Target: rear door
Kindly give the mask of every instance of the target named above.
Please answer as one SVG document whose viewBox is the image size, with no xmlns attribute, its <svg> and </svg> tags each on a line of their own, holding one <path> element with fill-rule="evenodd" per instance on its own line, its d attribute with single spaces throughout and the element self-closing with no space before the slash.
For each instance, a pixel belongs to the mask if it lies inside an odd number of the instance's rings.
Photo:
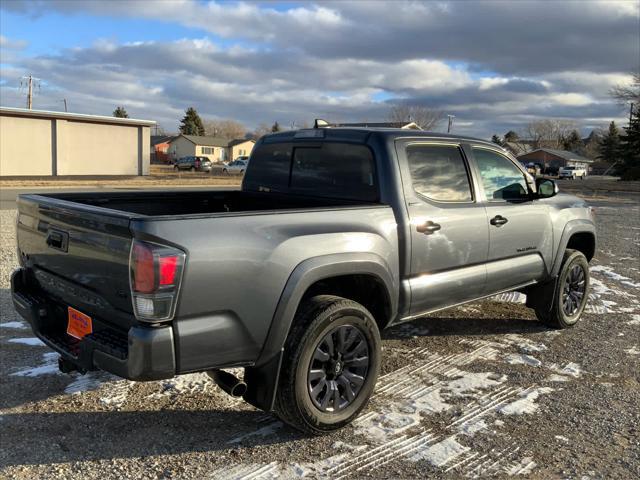
<svg viewBox="0 0 640 480">
<path fill-rule="evenodd" d="M 486 263 L 489 237 L 487 219 L 484 206 L 477 201 L 476 186 L 470 174 L 470 167 L 461 145 L 457 143 L 443 143 L 403 140 L 396 145 L 403 182 L 406 206 L 410 220 L 411 254 L 409 285 L 411 293 L 410 316 L 463 302 L 477 297 L 484 291 L 486 276 Z"/>
<path fill-rule="evenodd" d="M 553 240 L 552 228 L 548 207 L 530 195 L 527 180 L 527 174 L 511 159 L 504 153 L 497 149 L 482 145 L 473 145 L 472 150 L 477 176 L 480 181 L 487 213 L 489 233 L 489 251 L 487 261 L 487 286 L 485 294 L 491 293 L 529 283 L 544 277 L 547 263 L 551 260 Z"/>
</svg>

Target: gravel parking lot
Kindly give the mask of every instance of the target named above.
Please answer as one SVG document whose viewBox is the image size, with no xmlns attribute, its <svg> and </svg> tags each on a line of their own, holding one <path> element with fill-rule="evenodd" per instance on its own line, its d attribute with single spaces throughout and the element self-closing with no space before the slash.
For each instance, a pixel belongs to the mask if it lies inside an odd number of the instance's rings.
<svg viewBox="0 0 640 480">
<path fill-rule="evenodd" d="M 339 478 L 440 478 L 521 476 L 535 478 L 640 478 L 640 193 L 595 193 L 590 190 L 587 197 L 596 210 L 600 246 L 592 265 L 593 282 L 587 313 L 573 330 L 553 331 L 538 324 L 518 293 L 455 308 L 385 331 L 382 374 L 371 403 L 355 424 L 333 435 L 315 438 L 302 436 L 272 417 L 222 393 L 204 374 L 187 375 L 167 381 L 134 383 L 105 374 L 65 375 L 58 373 L 56 355 L 38 341 L 14 311 L 10 300 L 9 275 L 15 266 L 15 210 L 1 211 L 0 340 L 0 478 L 237 478 L 252 479 L 312 477 Z"/>
</svg>

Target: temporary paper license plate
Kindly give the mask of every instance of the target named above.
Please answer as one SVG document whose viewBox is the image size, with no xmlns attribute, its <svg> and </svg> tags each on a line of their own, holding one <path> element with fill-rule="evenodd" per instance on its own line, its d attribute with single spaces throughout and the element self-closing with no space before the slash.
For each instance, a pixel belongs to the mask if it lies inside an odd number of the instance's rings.
<svg viewBox="0 0 640 480">
<path fill-rule="evenodd" d="M 84 336 L 92 333 L 92 319 L 87 315 L 71 307 L 68 307 L 68 321 L 67 334 L 81 340 Z"/>
</svg>

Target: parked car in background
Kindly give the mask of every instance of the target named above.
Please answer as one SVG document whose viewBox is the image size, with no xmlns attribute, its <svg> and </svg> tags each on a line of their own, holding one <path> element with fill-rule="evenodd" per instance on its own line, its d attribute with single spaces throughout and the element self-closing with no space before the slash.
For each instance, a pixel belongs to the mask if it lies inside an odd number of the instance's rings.
<svg viewBox="0 0 640 480">
<path fill-rule="evenodd" d="M 184 170 L 195 171 L 210 172 L 212 167 L 212 163 L 208 157 L 200 156 L 189 156 L 178 159 L 174 165 L 174 170 Z"/>
<path fill-rule="evenodd" d="M 248 156 L 246 160 L 235 160 L 226 166 L 222 170 L 224 174 L 229 174 L 236 173 L 234 174 L 242 173 L 246 170 L 248 163 Z"/>
<path fill-rule="evenodd" d="M 578 178 L 583 179 L 587 176 L 587 172 L 585 167 L 573 166 L 566 166 L 560 168 L 558 173 L 559 179 L 574 179 Z"/>
</svg>

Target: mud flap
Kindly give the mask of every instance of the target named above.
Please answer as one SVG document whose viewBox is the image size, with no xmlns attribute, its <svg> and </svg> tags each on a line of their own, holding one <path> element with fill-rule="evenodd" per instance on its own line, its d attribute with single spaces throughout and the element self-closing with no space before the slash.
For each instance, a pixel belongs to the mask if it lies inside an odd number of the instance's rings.
<svg viewBox="0 0 640 480">
<path fill-rule="evenodd" d="M 542 284 L 539 284 L 528 287 L 521 292 L 527 295 L 526 306 L 533 309 L 543 312 L 550 312 L 553 305 L 558 279 L 558 275 L 551 280 Z"/>
<path fill-rule="evenodd" d="M 283 354 L 283 349 L 270 360 L 262 365 L 245 368 L 244 380 L 247 385 L 247 391 L 243 397 L 247 402 L 259 409 L 269 412 L 273 411 L 274 407 L 275 397 L 279 380 L 279 376 Z"/>
</svg>

